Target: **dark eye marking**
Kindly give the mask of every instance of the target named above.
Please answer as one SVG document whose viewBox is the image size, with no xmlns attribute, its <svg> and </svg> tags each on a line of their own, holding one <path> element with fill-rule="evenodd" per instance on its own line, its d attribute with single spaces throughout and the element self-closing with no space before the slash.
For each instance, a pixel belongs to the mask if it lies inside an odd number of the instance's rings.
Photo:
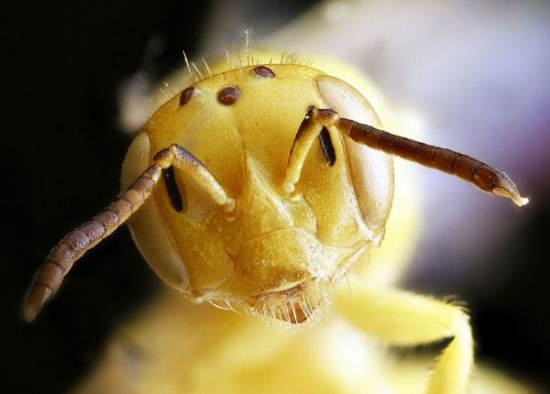
<svg viewBox="0 0 550 394">
<path fill-rule="evenodd" d="M 182 212 L 185 208 L 183 202 L 182 196 L 180 190 L 176 181 L 174 170 L 172 165 L 163 171 L 163 177 L 164 181 L 171 204 L 174 210 L 178 212 Z"/>
<path fill-rule="evenodd" d="M 258 66 L 253 69 L 253 71 L 254 73 L 261 77 L 268 78 L 273 78 L 275 77 L 275 73 L 269 68 L 265 66 Z"/>
<path fill-rule="evenodd" d="M 179 105 L 182 106 L 186 104 L 193 96 L 195 93 L 195 88 L 193 87 L 188 87 L 181 92 L 180 97 Z"/>
<path fill-rule="evenodd" d="M 237 87 L 233 86 L 228 86 L 218 91 L 217 96 L 218 101 L 222 104 L 227 105 L 231 105 L 237 101 L 239 99 L 240 95 L 240 91 Z"/>
<path fill-rule="evenodd" d="M 323 127 L 319 135 L 319 140 L 328 165 L 333 166 L 336 160 L 335 149 L 332 142 L 329 131 L 324 127 Z"/>
</svg>

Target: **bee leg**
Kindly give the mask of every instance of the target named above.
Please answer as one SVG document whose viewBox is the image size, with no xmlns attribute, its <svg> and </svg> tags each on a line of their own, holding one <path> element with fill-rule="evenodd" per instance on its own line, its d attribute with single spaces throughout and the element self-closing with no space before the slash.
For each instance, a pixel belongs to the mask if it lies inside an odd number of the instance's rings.
<svg viewBox="0 0 550 394">
<path fill-rule="evenodd" d="M 367 334 L 392 345 L 403 346 L 412 346 L 431 343 L 439 340 L 451 338 L 450 342 L 441 353 L 429 378 L 427 393 L 448 394 L 466 393 L 473 362 L 473 339 L 468 315 L 462 307 L 427 297 L 389 288 L 380 288 L 358 284 L 353 287 L 353 297 L 346 291 L 336 292 L 334 301 L 337 309 L 349 321 Z"/>
</svg>

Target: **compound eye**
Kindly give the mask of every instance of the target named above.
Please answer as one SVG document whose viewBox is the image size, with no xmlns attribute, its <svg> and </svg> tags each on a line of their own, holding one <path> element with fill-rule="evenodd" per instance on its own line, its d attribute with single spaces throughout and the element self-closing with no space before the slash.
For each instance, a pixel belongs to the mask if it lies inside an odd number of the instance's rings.
<svg viewBox="0 0 550 394">
<path fill-rule="evenodd" d="M 231 105 L 233 104 L 239 99 L 240 95 L 240 91 L 237 87 L 233 86 L 229 86 L 222 89 L 217 93 L 217 98 L 220 103 L 224 105 Z"/>
</svg>

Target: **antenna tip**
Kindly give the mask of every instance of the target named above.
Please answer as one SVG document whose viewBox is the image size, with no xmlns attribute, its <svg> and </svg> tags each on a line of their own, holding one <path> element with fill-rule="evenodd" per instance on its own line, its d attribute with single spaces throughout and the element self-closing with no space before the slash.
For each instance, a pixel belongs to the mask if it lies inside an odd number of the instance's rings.
<svg viewBox="0 0 550 394">
<path fill-rule="evenodd" d="M 42 285 L 34 284 L 26 297 L 23 308 L 23 317 L 26 322 L 32 322 L 36 317 L 43 306 L 49 299 L 53 293 L 52 290 Z"/>
<path fill-rule="evenodd" d="M 511 199 L 517 206 L 522 206 L 526 205 L 530 200 L 521 196 L 517 187 L 513 181 L 505 174 L 502 175 L 497 184 L 493 189 L 492 193 L 496 195 Z"/>
</svg>

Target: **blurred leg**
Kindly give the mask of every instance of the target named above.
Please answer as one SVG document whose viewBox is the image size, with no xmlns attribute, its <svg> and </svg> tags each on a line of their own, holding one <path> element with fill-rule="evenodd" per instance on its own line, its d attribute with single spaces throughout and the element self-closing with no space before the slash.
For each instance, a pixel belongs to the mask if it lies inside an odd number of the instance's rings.
<svg viewBox="0 0 550 394">
<path fill-rule="evenodd" d="M 389 288 L 370 288 L 360 285 L 351 287 L 351 293 L 344 291 L 336 292 L 334 300 L 339 313 L 343 314 L 348 320 L 366 333 L 391 345 L 410 346 L 428 343 L 447 338 L 453 338 L 438 359 L 434 369 L 429 378 L 427 393 L 462 393 L 466 391 L 470 373 L 473 365 L 473 340 L 468 316 L 461 307 L 427 297 Z"/>
</svg>

